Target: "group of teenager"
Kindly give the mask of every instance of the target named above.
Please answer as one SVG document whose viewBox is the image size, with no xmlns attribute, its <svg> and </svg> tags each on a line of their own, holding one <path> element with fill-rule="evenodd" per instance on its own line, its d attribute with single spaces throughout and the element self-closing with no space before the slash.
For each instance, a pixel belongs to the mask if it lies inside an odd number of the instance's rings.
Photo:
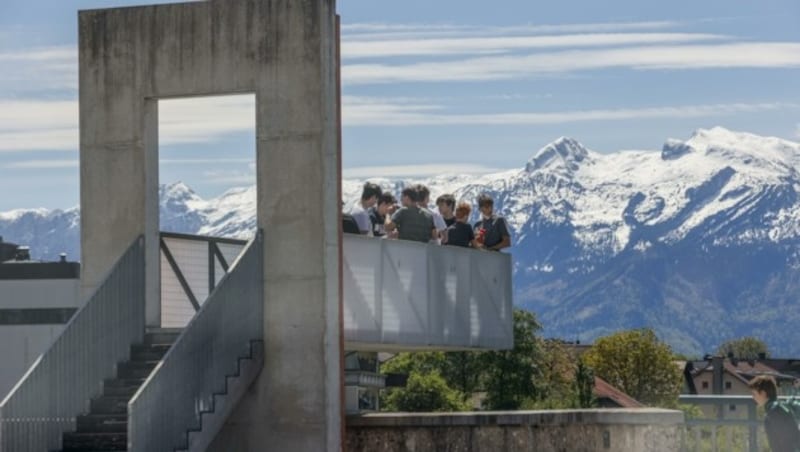
<svg viewBox="0 0 800 452">
<path fill-rule="evenodd" d="M 478 195 L 477 203 L 480 214 L 478 221 L 473 224 L 469 223 L 472 207 L 470 203 L 463 201 L 457 203 L 453 194 L 443 194 L 437 198 L 433 210 L 430 204 L 430 190 L 425 186 L 420 184 L 405 187 L 402 191 L 399 206 L 392 192 L 382 190 L 380 186 L 368 181 L 363 188 L 361 197 L 343 215 L 343 232 L 379 237 L 393 238 L 420 242 L 498 251 L 511 245 L 509 229 L 505 219 L 494 212 L 494 200 L 486 194 Z"/>
</svg>

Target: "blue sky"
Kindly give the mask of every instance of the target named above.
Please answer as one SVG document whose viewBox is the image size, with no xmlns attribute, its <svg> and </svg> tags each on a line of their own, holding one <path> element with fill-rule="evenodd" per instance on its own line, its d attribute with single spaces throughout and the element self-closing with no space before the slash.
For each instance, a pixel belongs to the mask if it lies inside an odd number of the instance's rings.
<svg viewBox="0 0 800 452">
<path fill-rule="evenodd" d="M 560 136 L 572 136 L 599 153 L 627 149 L 658 149 L 667 138 L 687 138 L 695 129 L 717 126 L 800 141 L 800 1 L 615 1 L 599 2 L 564 0 L 558 2 L 445 0 L 425 1 L 339 0 L 343 26 L 344 159 L 345 177 L 388 176 L 422 176 L 442 173 L 443 166 L 455 172 L 477 173 L 521 166 L 539 148 Z M 1 0 L 0 5 L 0 211 L 18 208 L 69 208 L 78 203 L 77 10 L 138 4 L 143 2 L 87 0 Z M 183 180 L 205 197 L 218 195 L 228 188 L 252 183 L 254 152 L 252 95 L 160 103 L 160 182 Z"/>
</svg>

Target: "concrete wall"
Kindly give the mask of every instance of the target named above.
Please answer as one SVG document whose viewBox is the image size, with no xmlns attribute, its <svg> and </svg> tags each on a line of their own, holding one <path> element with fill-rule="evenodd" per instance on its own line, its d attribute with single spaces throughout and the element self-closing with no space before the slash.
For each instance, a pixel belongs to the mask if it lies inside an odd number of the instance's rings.
<svg viewBox="0 0 800 452">
<path fill-rule="evenodd" d="M 145 235 L 147 291 L 147 326 L 157 326 L 161 320 L 159 300 L 157 98 L 252 92 L 256 94 L 257 223 L 265 232 L 264 261 L 264 315 L 265 369 L 222 433 L 227 450 L 262 450 L 331 451 L 341 448 L 341 340 L 340 336 L 337 144 L 335 0 L 214 0 L 203 2 L 85 11 L 79 14 L 80 110 L 80 168 L 81 178 L 83 290 L 89 293 L 136 236 Z"/>
<path fill-rule="evenodd" d="M 18 324 L 0 324 L 0 400 L 2 400 L 38 357 L 47 350 L 64 328 L 66 324 L 38 324 L 34 325 Z M 80 308 L 79 279 L 32 279 L 30 280 L 0 280 L 0 310 L 14 309 Z"/>
<path fill-rule="evenodd" d="M 679 451 L 681 447 L 684 417 L 682 411 L 647 409 L 555 410 L 551 411 L 414 414 L 374 414 L 347 417 L 346 448 L 347 452 L 428 452 L 494 452 L 498 451 L 577 452 L 611 451 L 616 452 L 664 452 Z"/>
<path fill-rule="evenodd" d="M 79 296 L 79 279 L 20 279 L 18 280 L 0 280 L 0 309 L 23 309 L 46 308 L 65 308 L 80 307 L 82 301 Z"/>
</svg>

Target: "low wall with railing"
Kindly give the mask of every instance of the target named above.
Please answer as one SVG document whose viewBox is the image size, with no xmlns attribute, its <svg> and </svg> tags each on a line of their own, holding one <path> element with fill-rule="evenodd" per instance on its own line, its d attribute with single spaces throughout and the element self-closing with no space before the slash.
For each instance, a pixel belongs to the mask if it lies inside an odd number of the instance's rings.
<svg viewBox="0 0 800 452">
<path fill-rule="evenodd" d="M 488 451 L 587 452 L 607 451 L 620 452 L 677 452 L 681 450 L 684 416 L 681 411 L 644 408 L 640 409 L 606 409 L 448 413 L 383 413 L 348 417 L 346 421 L 346 451 L 351 452 L 414 452 L 431 451 L 470 452 Z"/>
<path fill-rule="evenodd" d="M 369 351 L 482 348 L 487 349 L 507 349 L 513 347 L 512 312 L 511 258 L 509 254 L 449 246 L 440 246 L 400 240 L 385 240 L 345 234 L 343 244 L 344 335 L 347 349 Z"/>
</svg>

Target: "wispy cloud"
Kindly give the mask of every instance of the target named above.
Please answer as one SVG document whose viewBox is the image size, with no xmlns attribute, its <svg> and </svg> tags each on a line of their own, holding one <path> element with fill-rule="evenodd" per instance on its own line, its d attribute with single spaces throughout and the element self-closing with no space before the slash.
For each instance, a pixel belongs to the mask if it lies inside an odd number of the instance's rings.
<svg viewBox="0 0 800 452">
<path fill-rule="evenodd" d="M 203 171 L 203 182 L 207 184 L 214 185 L 243 186 L 248 186 L 254 184 L 256 181 L 256 176 L 254 170 L 248 171 L 230 171 L 215 170 L 211 171 Z"/>
<path fill-rule="evenodd" d="M 57 160 L 45 159 L 40 160 L 30 160 L 13 162 L 3 165 L 3 168 L 10 169 L 53 169 L 76 168 L 80 165 L 78 159 Z"/>
<path fill-rule="evenodd" d="M 62 151 L 76 151 L 79 144 L 79 124 L 78 101 L 54 101 L 29 99 L 25 100 L 0 100 L 0 152 L 15 152 L 37 150 Z M 198 98 L 163 101 L 159 103 L 159 140 L 161 145 L 187 144 L 211 141 L 232 133 L 255 130 L 255 104 L 253 95 Z"/>
<path fill-rule="evenodd" d="M 19 92 L 44 91 L 61 91 L 78 92 L 78 79 L 77 48 L 73 46 L 60 46 L 58 47 L 51 47 L 28 49 L 21 51 L 0 52 L 0 67 L 4 68 L 0 73 L 0 90 L 5 90 Z"/>
<path fill-rule="evenodd" d="M 478 81 L 523 78 L 571 72 L 618 68 L 641 70 L 665 69 L 676 70 L 722 68 L 800 68 L 800 43 L 780 42 L 776 43 L 730 43 L 714 45 L 648 46 L 623 48 L 545 52 L 523 55 L 470 58 L 432 62 L 417 62 L 406 64 L 352 64 L 343 66 L 342 77 L 344 83 L 353 85 L 360 84 L 411 82 Z"/>
<path fill-rule="evenodd" d="M 255 135 L 255 99 L 253 95 L 237 95 L 229 96 L 167 100 L 159 102 L 159 142 L 164 145 L 175 144 L 198 143 L 216 139 L 225 134 L 249 131 Z"/>
<path fill-rule="evenodd" d="M 389 127 L 459 125 L 479 126 L 560 124 L 594 121 L 617 121 L 665 118 L 710 117 L 786 109 L 798 109 L 800 105 L 781 102 L 706 104 L 636 108 L 599 109 L 546 112 L 486 113 L 453 113 L 450 106 L 423 98 L 385 98 L 345 96 L 343 100 L 343 125 L 350 127 L 376 126 Z M 77 151 L 78 145 L 77 102 L 49 101 L 0 101 L 0 152 L 16 152 L 38 150 L 63 151 Z M 161 114 L 160 141 L 162 145 L 209 142 L 230 134 L 254 131 L 254 109 L 252 96 L 233 96 L 196 100 L 161 102 Z M 209 159 L 165 159 L 160 162 L 168 165 L 195 164 L 249 163 L 253 160 L 235 158 Z M 22 165 L 35 165 L 34 161 L 16 162 Z M 66 165 L 64 160 L 50 165 Z"/>
<path fill-rule="evenodd" d="M 344 40 L 341 47 L 344 60 L 362 58 L 381 58 L 405 56 L 440 56 L 466 54 L 498 54 L 525 49 L 569 47 L 598 47 L 651 44 L 668 44 L 718 40 L 727 38 L 721 35 L 692 33 L 596 33 L 592 34 L 582 34 L 534 36 L 466 37 L 427 39 L 410 39 L 376 40 L 372 39 Z"/>
<path fill-rule="evenodd" d="M 79 140 L 79 132 L 77 128 L 55 128 L 46 130 L 36 127 L 26 129 L 22 129 L 11 131 L 4 131 L 0 130 L 0 152 L 20 152 L 36 150 L 61 151 L 77 151 Z"/>
<path fill-rule="evenodd" d="M 528 34 L 590 33 L 614 33 L 653 30 L 661 30 L 678 27 L 682 23 L 673 21 L 642 21 L 640 22 L 602 22 L 598 23 L 521 25 L 507 26 L 468 25 L 458 24 L 408 24 L 366 23 L 342 24 L 343 39 L 359 38 L 364 39 L 382 39 L 417 38 L 457 36 L 502 36 Z"/>
<path fill-rule="evenodd" d="M 491 114 L 481 113 L 471 114 L 451 113 L 444 105 L 425 105 L 360 102 L 358 98 L 353 99 L 345 98 L 346 108 L 342 109 L 345 126 L 377 126 L 386 127 L 419 126 L 464 125 L 474 126 L 563 124 L 577 122 L 600 121 L 617 121 L 668 118 L 711 117 L 785 109 L 800 109 L 799 104 L 777 102 L 769 103 L 747 103 L 705 104 L 678 106 L 660 106 L 644 108 L 628 108 L 581 110 L 550 112 L 496 113 Z"/>
<path fill-rule="evenodd" d="M 343 169 L 343 177 L 356 179 L 374 177 L 377 173 L 384 177 L 428 177 L 446 174 L 461 174 L 476 175 L 502 171 L 503 169 L 474 164 L 464 164 L 442 163 L 439 164 L 401 165 L 379 166 L 351 167 Z"/>
<path fill-rule="evenodd" d="M 238 158 L 183 158 L 179 159 L 160 159 L 159 164 L 176 165 L 196 165 L 219 164 L 251 164 L 254 159 Z"/>
</svg>

